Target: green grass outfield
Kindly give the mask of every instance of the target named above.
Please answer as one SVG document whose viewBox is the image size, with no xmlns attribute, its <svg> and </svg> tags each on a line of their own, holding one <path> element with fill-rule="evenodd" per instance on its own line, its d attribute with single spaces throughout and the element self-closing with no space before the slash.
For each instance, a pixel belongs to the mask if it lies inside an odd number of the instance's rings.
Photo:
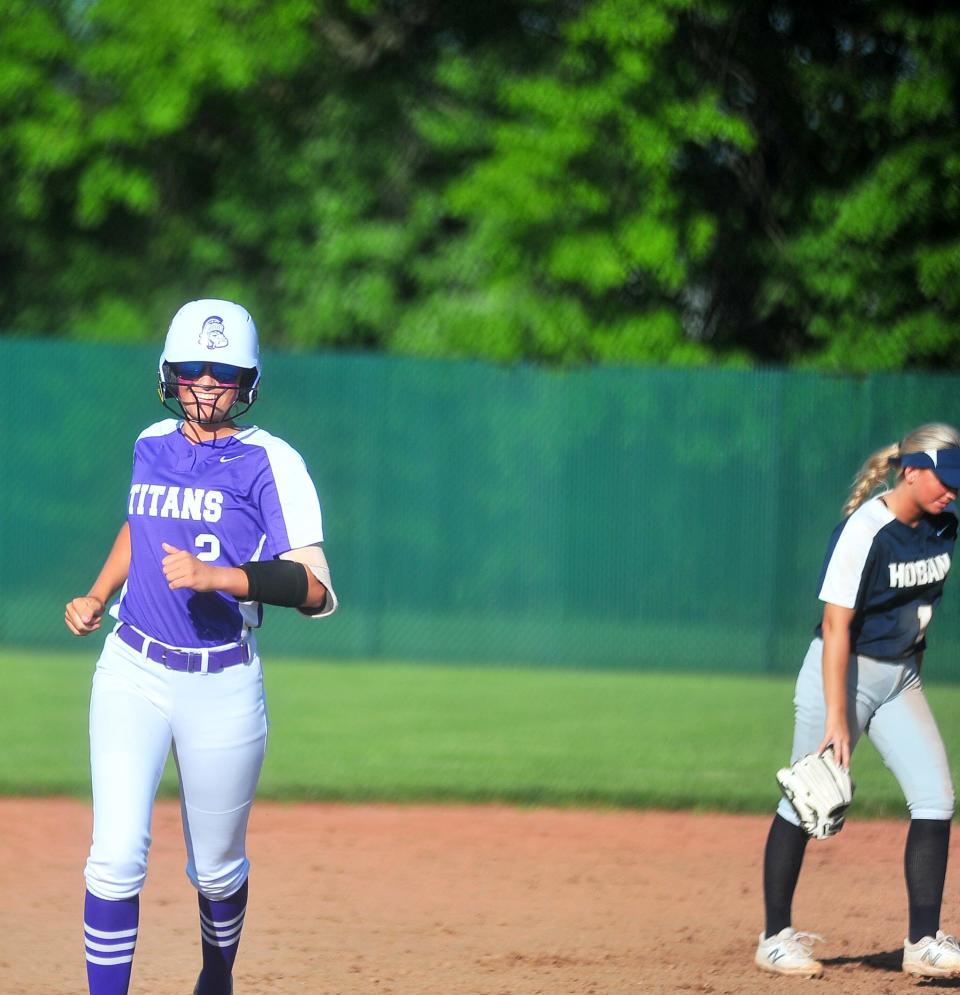
<svg viewBox="0 0 960 995">
<path fill-rule="evenodd" d="M 504 802 L 531 805 L 769 811 L 778 798 L 773 772 L 788 759 L 792 720 L 792 679 L 726 676 L 375 663 L 270 661 L 265 677 L 272 727 L 259 796 L 297 800 Z M 86 720 L 93 656 L 48 654 L 0 649 L 4 717 L 0 729 L 0 795 L 88 795 Z M 897 786 L 870 744 L 862 743 L 854 759 L 858 815 L 898 815 L 906 811 Z M 954 770 L 960 770 L 960 686 L 935 685 L 927 690 L 951 751 Z M 169 765 L 160 791 L 175 794 L 175 781 Z"/>
</svg>

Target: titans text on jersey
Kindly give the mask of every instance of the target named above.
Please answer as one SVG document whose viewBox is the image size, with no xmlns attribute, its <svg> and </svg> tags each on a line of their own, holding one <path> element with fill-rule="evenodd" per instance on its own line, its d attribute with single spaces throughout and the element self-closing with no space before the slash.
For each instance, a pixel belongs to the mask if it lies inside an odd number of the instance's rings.
<svg viewBox="0 0 960 995">
<path fill-rule="evenodd" d="M 221 519 L 224 496 L 220 491 L 201 488 L 170 486 L 159 484 L 134 483 L 131 487 L 128 508 L 128 515 L 148 515 L 156 517 L 188 518 L 197 521 L 217 522 Z"/>
</svg>

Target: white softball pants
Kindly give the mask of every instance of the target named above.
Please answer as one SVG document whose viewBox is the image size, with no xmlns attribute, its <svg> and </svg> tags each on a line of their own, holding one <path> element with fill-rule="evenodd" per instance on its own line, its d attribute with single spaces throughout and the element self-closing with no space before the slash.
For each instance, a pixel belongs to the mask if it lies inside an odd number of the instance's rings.
<svg viewBox="0 0 960 995">
<path fill-rule="evenodd" d="M 221 900 L 235 893 L 245 882 L 250 867 L 244 847 L 248 819 L 265 752 L 268 727 L 260 660 L 255 651 L 251 661 L 211 674 L 175 672 L 149 660 L 111 634 L 107 638 L 94 675 L 90 709 L 90 749 L 94 820 L 92 845 L 84 872 L 89 892 L 106 900 L 120 900 L 139 894 L 145 881 L 153 804 L 171 746 L 179 775 L 183 832 L 187 851 L 187 875 L 197 889 L 210 900 Z"/>
<path fill-rule="evenodd" d="M 915 657 L 894 663 L 852 654 L 849 662 L 847 680 L 848 719 L 853 749 L 864 732 L 876 748 L 899 784 L 913 819 L 950 820 L 954 812 L 954 791 L 945 747 L 924 693 Z M 796 718 L 791 762 L 817 749 L 824 735 L 826 716 L 822 676 L 822 639 L 816 637 L 810 645 L 798 677 L 794 701 Z M 799 826 L 799 820 L 791 804 L 782 798 L 777 811 L 787 821 Z"/>
</svg>

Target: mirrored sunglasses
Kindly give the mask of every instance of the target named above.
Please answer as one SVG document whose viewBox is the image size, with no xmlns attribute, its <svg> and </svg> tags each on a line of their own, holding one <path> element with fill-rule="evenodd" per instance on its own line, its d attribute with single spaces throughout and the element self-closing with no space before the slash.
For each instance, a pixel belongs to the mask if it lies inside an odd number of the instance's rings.
<svg viewBox="0 0 960 995">
<path fill-rule="evenodd" d="M 238 386 L 244 369 L 229 364 L 201 361 L 171 363 L 170 367 L 174 374 L 180 381 L 193 382 L 208 374 L 221 385 Z"/>
</svg>

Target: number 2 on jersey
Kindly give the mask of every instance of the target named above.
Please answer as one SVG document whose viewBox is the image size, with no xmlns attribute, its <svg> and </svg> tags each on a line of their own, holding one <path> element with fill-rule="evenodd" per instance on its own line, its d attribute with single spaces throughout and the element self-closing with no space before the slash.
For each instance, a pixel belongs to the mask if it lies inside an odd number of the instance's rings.
<svg viewBox="0 0 960 995">
<path fill-rule="evenodd" d="M 197 559 L 204 562 L 210 562 L 215 561 L 220 557 L 221 547 L 219 539 L 214 534 L 198 534 L 195 540 L 195 545 L 200 551 L 195 554 Z"/>
</svg>

